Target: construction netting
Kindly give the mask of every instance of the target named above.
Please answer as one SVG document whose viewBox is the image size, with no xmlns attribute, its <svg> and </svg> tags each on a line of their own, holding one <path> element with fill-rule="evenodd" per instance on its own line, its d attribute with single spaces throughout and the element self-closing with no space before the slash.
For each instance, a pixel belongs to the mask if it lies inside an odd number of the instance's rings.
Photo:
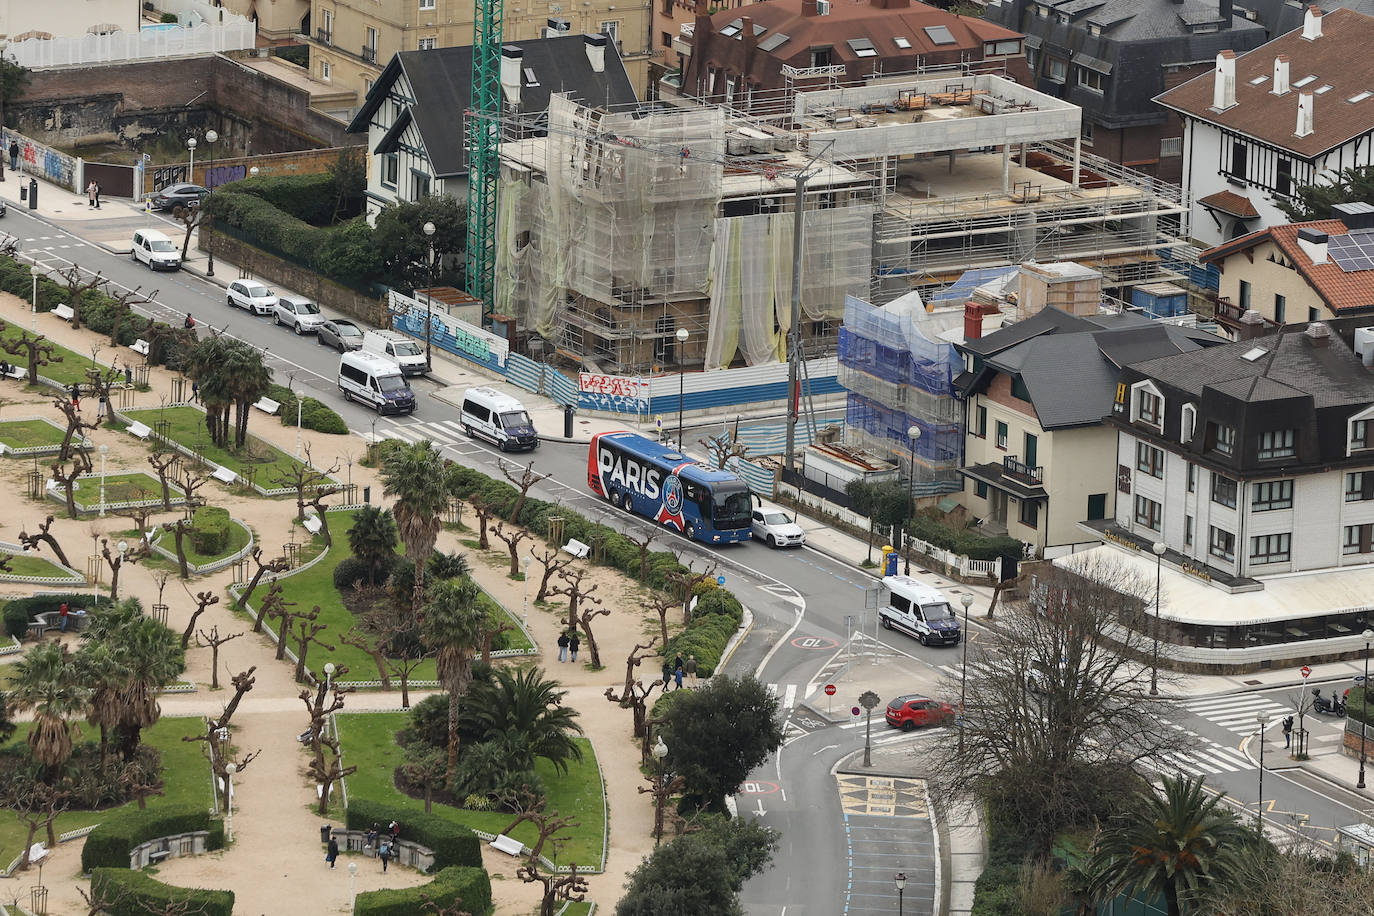
<svg viewBox="0 0 1374 916">
<path fill-rule="evenodd" d="M 922 431 L 914 443 L 914 491 L 921 494 L 957 491 L 961 486 L 957 471 L 962 453 L 962 406 L 953 393 L 953 379 L 962 364 L 953 345 L 926 336 L 920 327 L 925 311 L 917 294 L 911 294 L 880 308 L 852 296 L 845 298 L 844 323 L 839 337 L 838 379 L 846 391 L 846 441 L 898 462 L 905 469 L 912 461 L 913 443 L 908 431 L 914 425 Z"/>
<path fill-rule="evenodd" d="M 721 194 L 725 112 L 719 108 L 667 109 L 642 115 L 589 108 L 554 94 L 548 109 L 547 135 L 518 141 L 503 151 L 503 177 L 500 194 L 496 309 L 550 337 L 565 301 L 574 295 L 609 305 L 702 296 L 708 289 L 714 221 Z M 525 167 L 511 165 L 517 157 Z"/>
</svg>

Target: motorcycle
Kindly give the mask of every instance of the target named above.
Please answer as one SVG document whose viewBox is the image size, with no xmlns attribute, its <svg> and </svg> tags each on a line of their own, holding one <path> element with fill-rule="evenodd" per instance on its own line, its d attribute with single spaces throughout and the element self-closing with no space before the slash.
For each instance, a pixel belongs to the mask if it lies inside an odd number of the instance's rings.
<svg viewBox="0 0 1374 916">
<path fill-rule="evenodd" d="M 1338 695 L 1330 699 L 1322 696 L 1319 688 L 1313 690 L 1313 712 L 1320 714 L 1329 714 L 1339 717 L 1344 717 L 1347 712 L 1347 704 L 1344 696 Z"/>
<path fill-rule="evenodd" d="M 7 202 L 3 200 L 0 200 L 0 217 L 4 217 L 7 213 Z"/>
</svg>

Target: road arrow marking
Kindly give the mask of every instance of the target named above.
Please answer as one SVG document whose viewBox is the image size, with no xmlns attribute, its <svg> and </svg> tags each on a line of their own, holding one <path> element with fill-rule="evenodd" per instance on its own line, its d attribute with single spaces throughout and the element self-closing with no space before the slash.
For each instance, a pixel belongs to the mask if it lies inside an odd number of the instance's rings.
<svg viewBox="0 0 1374 916">
<path fill-rule="evenodd" d="M 757 815 L 761 817 L 765 815 L 766 813 L 760 798 L 757 802 Z"/>
</svg>

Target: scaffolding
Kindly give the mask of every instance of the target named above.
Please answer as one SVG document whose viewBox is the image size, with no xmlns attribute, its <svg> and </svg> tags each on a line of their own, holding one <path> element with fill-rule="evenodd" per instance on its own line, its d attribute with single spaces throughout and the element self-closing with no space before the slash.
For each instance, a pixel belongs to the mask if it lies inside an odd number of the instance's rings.
<svg viewBox="0 0 1374 916">
<path fill-rule="evenodd" d="M 847 297 L 839 344 L 839 382 L 846 390 L 845 441 L 869 452 L 888 457 L 907 471 L 914 494 L 927 495 L 958 491 L 961 487 L 958 471 L 962 448 L 962 407 L 953 392 L 953 376 L 960 363 L 955 349 L 949 344 L 929 339 L 918 326 L 917 317 L 925 314 L 919 298 L 913 295 L 880 308 L 853 297 Z M 913 425 L 922 431 L 914 443 L 908 433 Z"/>
</svg>

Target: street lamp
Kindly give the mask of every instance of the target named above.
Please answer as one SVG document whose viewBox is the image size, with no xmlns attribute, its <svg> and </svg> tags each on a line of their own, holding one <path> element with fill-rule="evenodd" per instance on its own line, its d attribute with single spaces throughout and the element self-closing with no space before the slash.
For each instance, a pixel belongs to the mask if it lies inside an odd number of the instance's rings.
<svg viewBox="0 0 1374 916">
<path fill-rule="evenodd" d="M 427 265 L 429 288 L 426 294 L 426 371 L 432 371 L 432 301 L 434 282 L 435 252 L 433 238 L 436 231 L 435 223 L 427 221 L 422 228 L 428 240 L 429 248 L 429 254 Z"/>
<path fill-rule="evenodd" d="M 1261 713 L 1256 716 L 1259 727 L 1259 739 L 1260 747 L 1258 781 L 1258 788 L 1259 796 L 1257 804 L 1257 833 L 1262 836 L 1263 790 L 1264 756 L 1264 733 L 1269 717 L 1267 713 Z"/>
<path fill-rule="evenodd" d="M 232 831 L 233 777 L 239 768 L 234 762 L 226 763 L 225 770 L 227 779 L 226 802 L 226 821 L 225 826 L 226 842 L 232 842 L 233 836 Z"/>
<path fill-rule="evenodd" d="M 521 563 L 523 571 L 523 577 L 524 591 L 522 609 L 522 625 L 527 626 L 528 622 L 528 610 L 529 598 L 528 594 L 529 586 L 529 571 L 533 558 L 532 554 L 526 554 L 522 559 Z"/>
<path fill-rule="evenodd" d="M 109 447 L 107 444 L 100 444 L 99 450 L 101 461 L 100 509 L 99 516 L 103 518 L 106 514 L 106 463 Z"/>
<path fill-rule="evenodd" d="M 36 333 L 36 320 L 38 296 L 38 286 L 41 273 L 40 268 L 35 264 L 31 266 L 32 282 L 31 317 L 31 331 Z"/>
<path fill-rule="evenodd" d="M 213 192 L 212 182 L 214 166 L 214 144 L 219 137 L 216 131 L 210 129 L 204 136 L 209 149 L 210 165 L 206 178 L 206 186 L 208 191 Z M 207 276 L 214 277 L 214 260 L 213 243 L 214 235 L 213 230 L 208 238 L 207 251 Z M 201 203 L 202 208 L 201 225 L 204 226 L 205 214 L 205 202 Z"/>
<path fill-rule="evenodd" d="M 920 427 L 914 424 L 907 429 L 910 452 L 909 481 L 909 497 L 911 508 L 909 519 L 914 516 L 915 486 L 915 475 L 914 470 L 916 445 L 922 434 Z M 910 575 L 910 554 L 906 542 L 908 533 L 904 525 L 899 546 L 904 552 L 904 575 Z"/>
<path fill-rule="evenodd" d="M 187 147 L 190 152 L 190 157 L 188 178 L 188 182 L 194 183 L 194 155 L 197 144 L 196 138 L 192 137 L 187 140 Z"/>
<path fill-rule="evenodd" d="M 667 800 L 664 784 L 664 767 L 668 749 L 660 734 L 650 752 L 656 762 L 657 772 L 655 788 L 655 824 L 654 828 L 655 846 L 659 845 L 663 830 L 664 807 Z"/>
<path fill-rule="evenodd" d="M 1357 788 L 1362 789 L 1366 788 L 1366 737 L 1369 727 L 1370 693 L 1369 666 L 1371 642 L 1374 642 L 1374 629 L 1366 628 L 1361 635 L 1365 641 L 1364 678 L 1361 695 L 1362 699 L 1361 708 L 1361 731 L 1360 758 Z"/>
<path fill-rule="evenodd" d="M 1159 653 L 1159 635 L 1162 558 L 1168 547 L 1162 542 L 1155 542 L 1152 547 L 1157 559 L 1156 582 L 1155 609 L 1152 631 L 1152 639 L 1153 643 L 1151 677 L 1149 693 L 1152 697 L 1158 695 L 1157 681 Z"/>
<path fill-rule="evenodd" d="M 356 904 L 356 875 L 358 867 L 356 862 L 349 862 L 347 867 L 350 875 L 350 895 L 351 903 Z"/>
<path fill-rule="evenodd" d="M 327 662 L 323 667 L 324 672 L 326 675 L 326 691 L 327 693 L 332 684 L 332 677 L 336 670 L 336 665 L 332 662 Z"/>
<path fill-rule="evenodd" d="M 250 178 L 255 178 L 259 176 L 260 170 L 258 166 L 252 166 L 249 170 Z"/>
<path fill-rule="evenodd" d="M 899 905 L 898 916 L 902 916 L 903 912 L 904 890 L 906 883 L 906 875 L 900 872 L 895 875 L 895 884 L 898 894 L 898 901 Z"/>
<path fill-rule="evenodd" d="M 967 652 L 969 637 L 969 611 L 974 599 L 972 594 L 964 593 L 960 599 L 964 609 L 964 628 L 960 638 L 963 644 L 963 655 L 961 667 L 961 687 L 958 717 L 959 733 L 959 751 L 962 758 L 964 739 L 963 729 L 965 709 L 967 670 Z"/>
<path fill-rule="evenodd" d="M 683 450 L 683 408 L 685 373 L 685 345 L 690 335 L 689 331 L 684 328 L 678 328 L 675 335 L 678 345 L 677 354 L 679 366 L 680 383 L 679 388 L 679 406 L 678 443 L 679 451 Z"/>
</svg>

